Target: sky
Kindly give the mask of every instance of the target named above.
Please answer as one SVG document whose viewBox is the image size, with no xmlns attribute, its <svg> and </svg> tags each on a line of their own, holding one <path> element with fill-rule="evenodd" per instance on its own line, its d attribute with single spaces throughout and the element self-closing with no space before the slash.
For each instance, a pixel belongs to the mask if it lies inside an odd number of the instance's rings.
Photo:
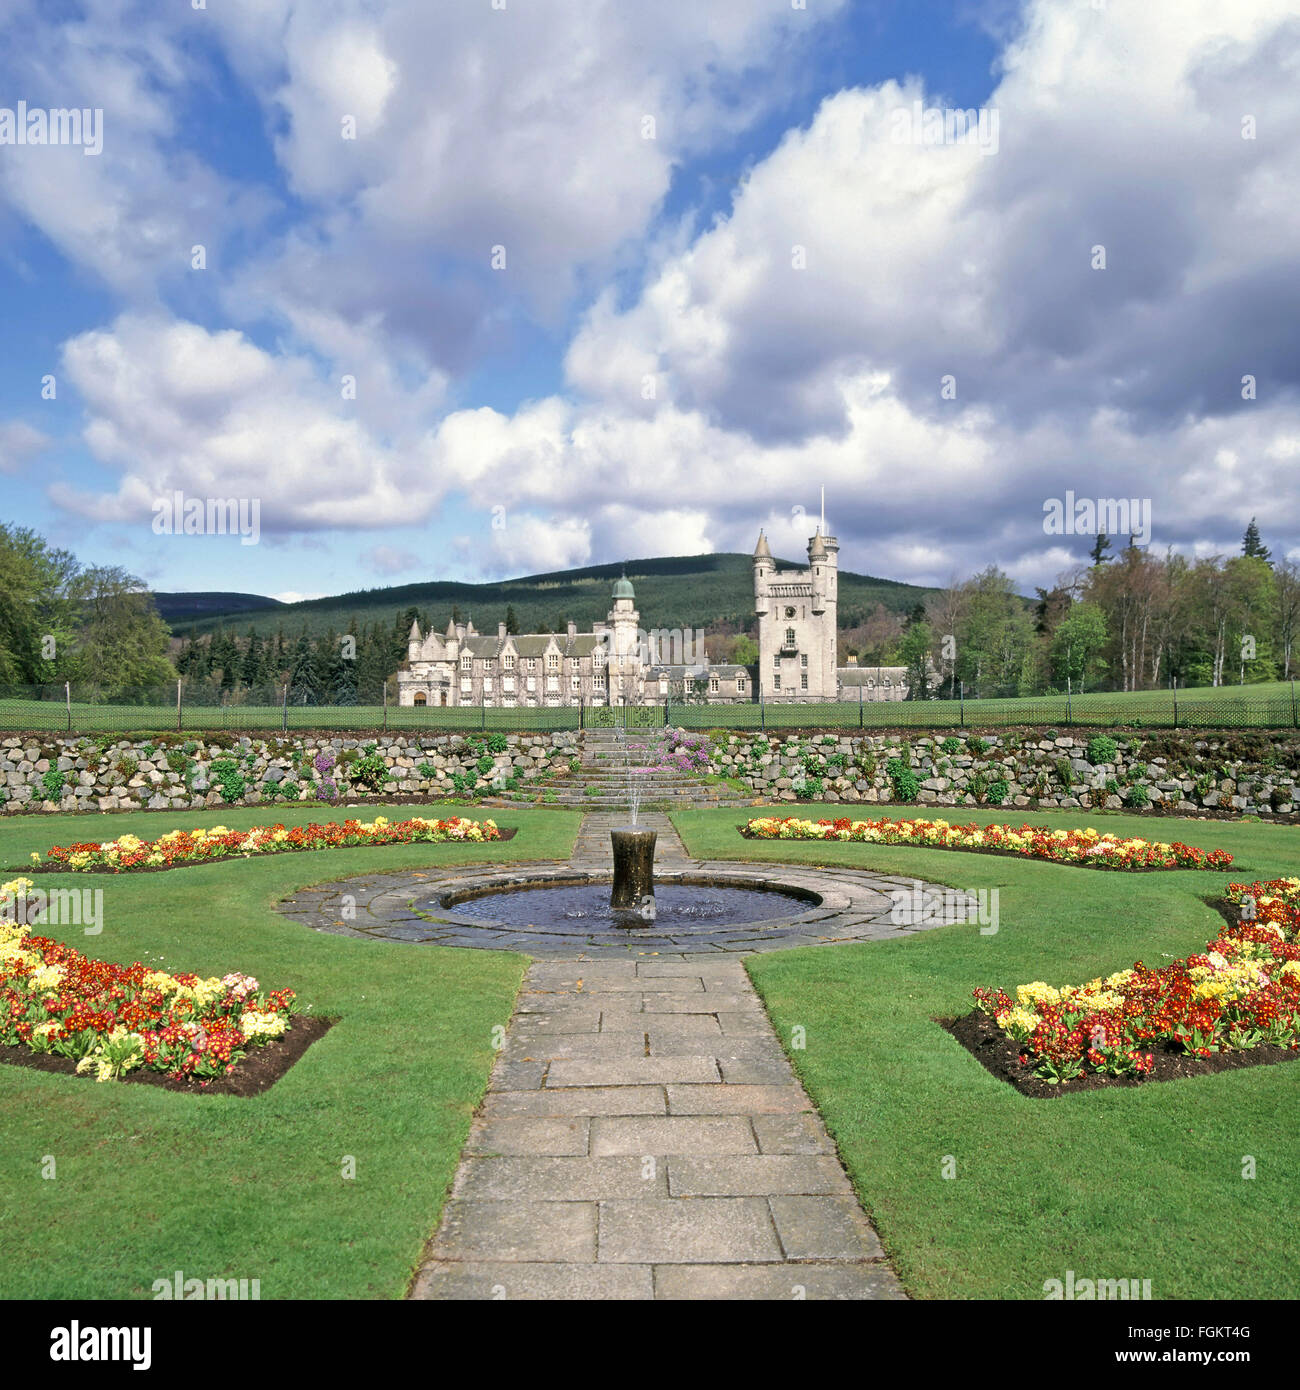
<svg viewBox="0 0 1300 1390">
<path fill-rule="evenodd" d="M 1062 534 L 1046 520 L 1076 499 L 1132 503 L 1144 543 L 1196 556 L 1235 553 L 1252 515 L 1276 557 L 1300 557 L 1300 19 L 1291 0 L 655 0 L 189 0 L 0 0 L 0 519 L 34 528 L 87 562 L 122 565 L 158 591 L 220 589 L 299 597 L 435 579 L 488 579 L 656 555 L 752 549 L 761 525 L 779 556 L 799 557 L 825 500 L 845 569 L 938 585 L 997 564 L 1027 593 L 1081 562 L 1093 543 L 1083 515 Z M 167 533 L 178 495 L 245 503 L 245 535 Z M 36 141 L 46 112 L 89 112 L 61 143 Z"/>
</svg>

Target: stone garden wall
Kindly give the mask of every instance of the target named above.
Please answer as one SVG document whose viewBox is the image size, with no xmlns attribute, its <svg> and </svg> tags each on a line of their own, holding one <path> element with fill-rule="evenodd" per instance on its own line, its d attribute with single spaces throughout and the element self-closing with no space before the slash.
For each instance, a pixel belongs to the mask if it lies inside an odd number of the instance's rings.
<svg viewBox="0 0 1300 1390">
<path fill-rule="evenodd" d="M 0 739 L 0 789 L 5 813 L 185 809 L 316 799 L 342 802 L 389 797 L 435 797 L 518 787 L 524 783 L 568 768 L 579 752 L 577 732 L 534 734 L 384 736 L 365 739 L 318 736 L 255 737 L 179 735 L 152 739 L 16 736 Z"/>
<path fill-rule="evenodd" d="M 866 803 L 909 801 L 931 806 L 1001 805 L 1010 808 L 1098 808 L 1287 816 L 1299 810 L 1300 740 L 1293 735 L 1177 733 L 1130 734 L 1062 733 L 1053 730 L 989 733 L 981 735 L 823 734 L 793 736 L 718 734 L 713 739 L 712 772 L 737 779 L 767 800 Z"/>
<path fill-rule="evenodd" d="M 766 800 L 782 802 L 907 803 L 934 807 L 1093 808 L 1294 817 L 1300 810 L 1300 739 L 1293 735 L 1181 733 L 1066 734 L 1020 730 L 977 735 L 829 734 L 777 735 L 718 733 L 710 740 L 711 772 L 733 779 Z M 146 739 L 35 735 L 0 738 L 0 796 L 5 813 L 207 808 L 316 799 L 339 802 L 517 792 L 566 772 L 580 755 L 580 734 L 562 731 L 537 734 L 242 737 L 179 735 Z"/>
</svg>

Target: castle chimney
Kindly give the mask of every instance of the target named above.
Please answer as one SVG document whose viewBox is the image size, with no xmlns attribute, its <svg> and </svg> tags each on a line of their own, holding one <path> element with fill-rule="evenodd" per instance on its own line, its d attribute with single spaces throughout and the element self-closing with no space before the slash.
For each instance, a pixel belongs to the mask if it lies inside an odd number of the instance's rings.
<svg viewBox="0 0 1300 1390">
<path fill-rule="evenodd" d="M 507 634 L 505 622 L 500 622 L 498 626 L 498 636 L 499 640 L 504 641 Z"/>
</svg>

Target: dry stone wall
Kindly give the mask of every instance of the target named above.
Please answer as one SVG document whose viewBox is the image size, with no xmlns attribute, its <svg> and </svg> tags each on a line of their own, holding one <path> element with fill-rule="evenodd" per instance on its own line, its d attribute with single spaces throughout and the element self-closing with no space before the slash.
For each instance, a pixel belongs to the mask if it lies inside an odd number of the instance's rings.
<svg viewBox="0 0 1300 1390">
<path fill-rule="evenodd" d="M 1209 811 L 1285 818 L 1300 810 L 1300 740 L 1291 735 L 1175 733 L 1132 734 L 1064 733 L 1053 730 L 938 736 L 888 734 L 714 735 L 711 772 L 739 780 L 764 799 L 868 804 L 907 801 L 930 807 L 1001 806 L 1013 809 L 1099 808 L 1190 813 Z"/>
<path fill-rule="evenodd" d="M 70 736 L 13 736 L 0 740 L 0 789 L 5 813 L 188 809 L 319 799 L 341 802 L 398 797 L 439 797 L 521 784 L 566 768 L 579 754 L 578 735 L 572 731 L 540 734 L 495 734 L 475 740 L 464 735 L 386 736 L 367 739 L 318 736 L 255 737 L 199 736 L 112 740 Z"/>
</svg>

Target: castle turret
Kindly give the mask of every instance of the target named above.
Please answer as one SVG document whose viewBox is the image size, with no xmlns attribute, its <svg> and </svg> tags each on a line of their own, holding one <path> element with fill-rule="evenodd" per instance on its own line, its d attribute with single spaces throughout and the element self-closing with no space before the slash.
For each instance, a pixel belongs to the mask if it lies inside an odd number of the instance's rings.
<svg viewBox="0 0 1300 1390">
<path fill-rule="evenodd" d="M 838 601 L 837 597 L 838 543 L 834 536 L 823 536 L 820 527 L 808 545 L 809 569 L 811 584 L 811 612 L 821 621 L 809 664 L 818 668 L 816 676 L 810 682 L 810 690 L 815 690 L 818 698 L 830 700 L 836 698 L 838 683 Z"/>
<path fill-rule="evenodd" d="M 419 659 L 423 643 L 418 621 L 413 621 L 408 637 L 408 660 L 413 661 Z"/>
<path fill-rule="evenodd" d="M 767 539 L 761 528 L 753 557 L 755 612 L 759 617 L 766 616 L 769 603 L 767 581 L 776 568 Z"/>
</svg>

